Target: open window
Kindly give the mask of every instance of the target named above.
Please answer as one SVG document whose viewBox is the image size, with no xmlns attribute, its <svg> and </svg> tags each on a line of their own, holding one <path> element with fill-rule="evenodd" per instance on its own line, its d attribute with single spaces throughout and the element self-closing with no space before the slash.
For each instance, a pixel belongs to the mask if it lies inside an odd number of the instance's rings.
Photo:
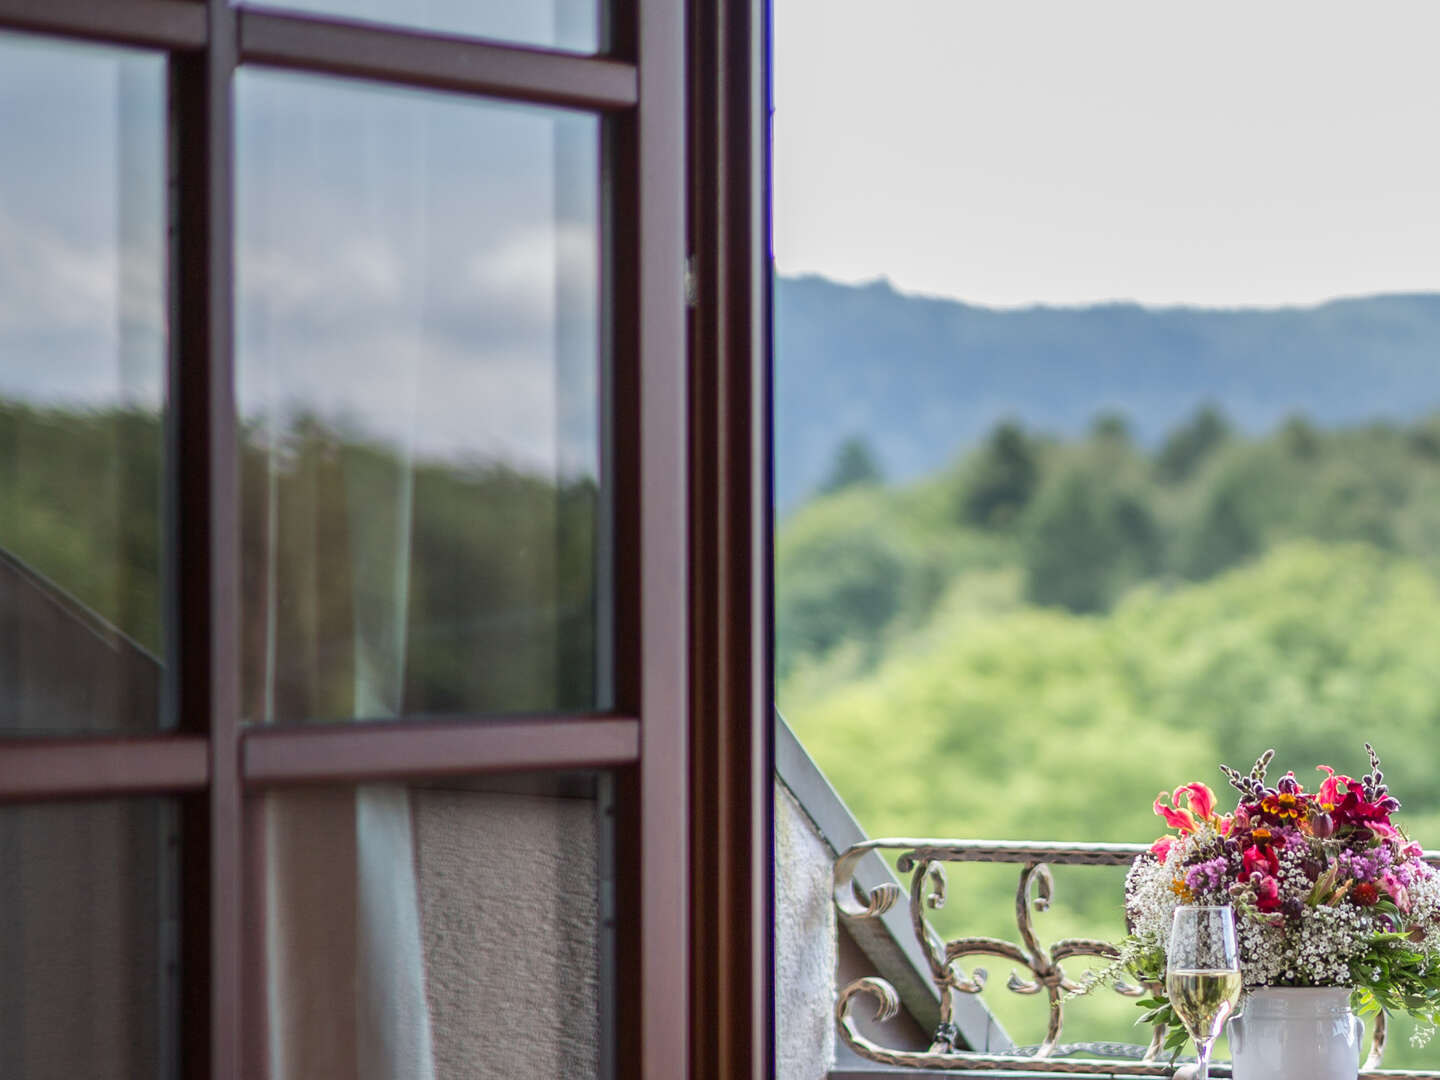
<svg viewBox="0 0 1440 1080">
<path fill-rule="evenodd" d="M 220 0 L 119 0 L 101 5 L 0 0 L 0 479 L 0 954 L 6 966 L 0 1069 L 6 1076 L 329 1078 L 764 1076 L 769 1054 L 768 460 L 763 269 L 763 22 L 749 5 L 646 0 L 411 5 L 337 1 L 233 6 Z"/>
</svg>

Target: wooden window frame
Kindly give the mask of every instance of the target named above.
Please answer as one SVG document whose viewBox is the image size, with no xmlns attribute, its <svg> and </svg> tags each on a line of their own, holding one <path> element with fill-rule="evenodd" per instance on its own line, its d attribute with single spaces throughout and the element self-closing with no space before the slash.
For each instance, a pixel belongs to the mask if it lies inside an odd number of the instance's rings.
<svg viewBox="0 0 1440 1080">
<path fill-rule="evenodd" d="M 169 55 L 172 204 L 169 476 L 176 508 L 166 559 L 177 569 L 170 664 L 178 730 L 152 736 L 0 740 L 0 802 L 168 794 L 183 797 L 182 1075 L 199 1080 L 254 1080 L 245 1052 L 246 965 L 255 962 L 258 914 L 244 903 L 259 868 L 246 864 L 247 797 L 274 786 L 533 770 L 613 769 L 618 781 L 619 972 L 616 1076 L 650 1079 L 767 1077 L 773 1069 L 772 1027 L 769 352 L 767 6 L 765 0 L 610 0 L 608 49 L 598 57 L 232 5 L 221 0 L 0 0 L 0 30 L 163 50 Z M 244 62 L 589 111 L 606 118 L 610 329 L 614 514 L 615 708 L 596 714 L 353 725 L 338 730 L 246 729 L 240 724 L 239 491 L 233 343 L 234 71 Z"/>
</svg>

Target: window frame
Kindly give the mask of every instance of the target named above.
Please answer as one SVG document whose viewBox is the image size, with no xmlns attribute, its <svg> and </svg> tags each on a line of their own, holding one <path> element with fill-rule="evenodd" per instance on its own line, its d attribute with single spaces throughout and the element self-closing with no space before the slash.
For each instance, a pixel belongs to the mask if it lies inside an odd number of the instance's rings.
<svg viewBox="0 0 1440 1080">
<path fill-rule="evenodd" d="M 282 785 L 544 770 L 612 769 L 617 777 L 617 1076 L 766 1077 L 773 1067 L 772 1026 L 769 350 L 767 14 L 765 0 L 610 0 L 608 49 L 594 56 L 198 0 L 0 0 L 0 29 L 160 50 L 168 54 L 171 248 L 167 278 L 171 321 L 168 564 L 175 568 L 166 674 L 177 724 L 164 735 L 0 739 L 0 803 L 163 794 L 182 796 L 182 1076 L 215 1080 L 264 1076 L 254 994 L 264 926 L 253 896 L 261 868 L 246 851 L 260 793 Z M 240 723 L 240 514 L 234 357 L 234 71 L 245 63 L 588 111 L 604 117 L 610 394 L 605 413 L 613 455 L 615 706 L 606 712 L 298 729 L 244 729 Z"/>
</svg>

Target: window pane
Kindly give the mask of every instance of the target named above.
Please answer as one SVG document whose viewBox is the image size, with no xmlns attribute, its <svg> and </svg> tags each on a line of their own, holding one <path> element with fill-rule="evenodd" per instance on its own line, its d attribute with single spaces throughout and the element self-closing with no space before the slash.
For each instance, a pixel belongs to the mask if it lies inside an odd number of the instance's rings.
<svg viewBox="0 0 1440 1080">
<path fill-rule="evenodd" d="M 597 662 L 597 517 L 600 511 L 598 125 L 593 117 L 247 70 L 238 77 L 238 380 L 243 422 L 246 716 L 253 722 L 586 709 L 604 704 Z"/>
<path fill-rule="evenodd" d="M 176 1076 L 178 806 L 172 800 L 146 799 L 0 808 L 0 997 L 0 1056 L 5 1076 L 14 1080 L 171 1078 Z"/>
<path fill-rule="evenodd" d="M 411 29 L 486 38 L 506 42 L 592 54 L 601 47 L 601 0 L 431 0 L 281 0 L 272 6 L 293 13 L 324 15 L 401 26 Z"/>
<path fill-rule="evenodd" d="M 0 36 L 0 378 L 0 735 L 153 729 L 161 725 L 163 633 L 162 519 L 166 350 L 165 257 L 165 74 L 163 60 L 147 54 Z"/>
<path fill-rule="evenodd" d="M 265 887 L 269 1070 L 272 1080 L 374 1076 L 467 1080 L 478 1076 L 595 1078 L 609 1052 L 610 975 L 612 961 L 601 896 L 609 891 L 608 779 L 585 776 L 536 777 L 297 789 L 264 796 L 261 817 Z"/>
</svg>

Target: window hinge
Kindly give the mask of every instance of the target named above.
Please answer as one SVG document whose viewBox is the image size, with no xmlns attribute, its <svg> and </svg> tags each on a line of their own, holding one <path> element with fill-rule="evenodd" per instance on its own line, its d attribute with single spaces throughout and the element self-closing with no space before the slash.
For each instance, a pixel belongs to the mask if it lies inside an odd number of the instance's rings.
<svg viewBox="0 0 1440 1080">
<path fill-rule="evenodd" d="M 683 274 L 683 282 L 685 303 L 687 308 L 694 309 L 698 302 L 698 287 L 695 255 L 693 253 L 686 256 Z"/>
</svg>

